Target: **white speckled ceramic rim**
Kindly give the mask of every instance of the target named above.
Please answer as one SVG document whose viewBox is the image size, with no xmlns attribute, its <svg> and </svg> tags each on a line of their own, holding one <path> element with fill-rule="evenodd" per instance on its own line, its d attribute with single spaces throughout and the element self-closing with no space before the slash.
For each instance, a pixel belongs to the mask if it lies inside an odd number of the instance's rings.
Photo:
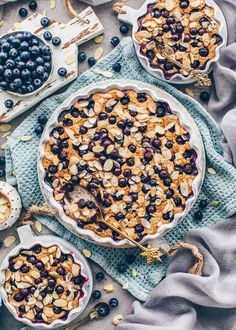
<svg viewBox="0 0 236 330">
<path fill-rule="evenodd" d="M 36 94 L 41 90 L 43 89 L 46 83 L 50 80 L 53 70 L 53 54 L 52 49 L 49 44 L 44 41 L 41 37 L 30 32 L 35 38 L 39 40 L 39 42 L 43 44 L 44 45 L 49 47 L 51 52 L 51 70 L 48 79 L 37 89 L 34 92 L 25 94 L 21 94 L 13 92 L 8 90 L 4 90 L 7 94 L 24 98 L 32 96 Z M 4 38 L 8 37 L 12 35 L 15 35 L 19 33 L 27 32 L 28 31 L 18 30 L 16 31 L 12 31 L 5 34 L 0 37 L 0 40 Z"/>
<path fill-rule="evenodd" d="M 0 181 L 0 195 L 2 195 L 6 197 L 9 201 L 11 209 L 9 217 L 1 224 L 0 225 L 0 231 L 10 227 L 15 223 L 18 218 L 19 218 L 22 206 L 20 197 L 16 189 L 6 182 Z"/>
<path fill-rule="evenodd" d="M 114 80 L 112 81 L 106 81 L 92 84 L 79 90 L 67 99 L 54 111 L 45 128 L 40 143 L 38 159 L 38 173 L 41 189 L 46 201 L 51 208 L 57 210 L 58 214 L 57 219 L 69 230 L 74 234 L 76 234 L 87 240 L 94 242 L 100 245 L 122 248 L 132 247 L 133 245 L 126 239 L 118 241 L 115 241 L 111 238 L 103 238 L 95 234 L 93 231 L 79 228 L 76 224 L 76 221 L 73 220 L 66 215 L 62 207 L 53 197 L 53 190 L 45 181 L 45 171 L 42 164 L 42 160 L 44 156 L 44 149 L 45 145 L 50 139 L 49 135 L 52 130 L 58 123 L 58 115 L 63 111 L 67 109 L 79 98 L 85 98 L 97 92 L 105 92 L 113 88 L 124 89 L 132 89 L 138 92 L 145 92 L 150 95 L 156 101 L 165 101 L 170 105 L 172 112 L 178 116 L 183 127 L 185 127 L 190 134 L 190 146 L 195 149 L 198 155 L 196 163 L 198 174 L 193 183 L 192 189 L 193 191 L 193 196 L 187 200 L 186 207 L 184 212 L 177 214 L 172 222 L 161 227 L 158 233 L 151 235 L 147 235 L 143 238 L 142 243 L 162 237 L 165 232 L 175 227 L 185 215 L 189 212 L 195 201 L 199 193 L 204 178 L 205 170 L 205 154 L 201 136 L 194 121 L 186 109 L 172 96 L 166 92 L 156 87 L 139 81 L 129 80 Z"/>
<path fill-rule="evenodd" d="M 11 250 L 9 254 L 5 258 L 2 263 L 0 269 L 0 294 L 2 298 L 5 305 L 11 313 L 18 321 L 23 323 L 31 327 L 37 327 L 37 329 L 52 329 L 67 325 L 77 318 L 82 312 L 85 308 L 88 303 L 91 296 L 93 285 L 93 278 L 91 270 L 89 265 L 87 261 L 84 256 L 80 253 L 78 249 L 70 243 L 56 236 L 48 235 L 37 236 L 33 234 L 30 226 L 28 224 L 17 229 L 21 242 L 21 243 Z M 70 311 L 66 320 L 57 320 L 53 322 L 49 325 L 42 323 L 38 323 L 36 324 L 25 318 L 21 318 L 17 316 L 14 306 L 9 303 L 7 299 L 7 294 L 5 291 L 3 286 L 5 282 L 5 271 L 8 267 L 8 262 L 11 257 L 15 256 L 23 249 L 28 249 L 32 248 L 35 244 L 40 244 L 45 247 L 49 247 L 53 245 L 57 245 L 64 253 L 71 253 L 71 251 L 75 261 L 81 266 L 81 274 L 89 279 L 84 285 L 82 290 L 85 295 L 80 299 L 80 303 L 79 307 L 74 309 Z"/>
<path fill-rule="evenodd" d="M 179 84 L 193 83 L 197 80 L 191 76 L 184 77 L 183 75 L 179 74 L 174 74 L 171 78 L 167 80 L 164 75 L 161 69 L 151 67 L 149 62 L 145 55 L 140 54 L 140 47 L 135 37 L 135 34 L 138 30 L 139 26 L 138 22 L 138 18 L 146 14 L 147 10 L 147 6 L 156 2 L 156 0 L 148 0 L 144 2 L 141 8 L 137 10 L 127 6 L 124 6 L 124 8 L 127 12 L 127 14 L 119 14 L 118 17 L 120 20 L 132 25 L 133 27 L 132 32 L 132 36 L 134 43 L 135 49 L 140 62 L 145 69 L 147 71 L 154 76 L 166 81 L 170 83 Z M 202 73 L 209 73 L 212 69 L 212 64 L 218 60 L 220 56 L 220 49 L 226 46 L 227 42 L 227 27 L 226 23 L 225 18 L 221 10 L 215 2 L 214 0 L 205 0 L 206 4 L 211 7 L 215 8 L 215 16 L 216 20 L 220 22 L 220 28 L 219 33 L 222 37 L 223 41 L 216 49 L 216 57 L 208 61 L 204 70 L 196 70 L 197 72 Z"/>
</svg>

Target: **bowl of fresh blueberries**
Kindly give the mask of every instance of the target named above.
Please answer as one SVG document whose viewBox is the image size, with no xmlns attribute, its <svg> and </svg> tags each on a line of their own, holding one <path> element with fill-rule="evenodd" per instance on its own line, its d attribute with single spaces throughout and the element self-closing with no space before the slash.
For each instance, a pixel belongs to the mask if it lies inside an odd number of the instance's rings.
<svg viewBox="0 0 236 330">
<path fill-rule="evenodd" d="M 14 31 L 16 32 L 11 32 L 4 35 L 0 38 L 0 89 L 1 89 L 12 95 L 29 97 L 33 95 L 41 90 L 49 79 L 52 72 L 52 52 L 50 47 L 39 37 L 28 31 Z"/>
</svg>

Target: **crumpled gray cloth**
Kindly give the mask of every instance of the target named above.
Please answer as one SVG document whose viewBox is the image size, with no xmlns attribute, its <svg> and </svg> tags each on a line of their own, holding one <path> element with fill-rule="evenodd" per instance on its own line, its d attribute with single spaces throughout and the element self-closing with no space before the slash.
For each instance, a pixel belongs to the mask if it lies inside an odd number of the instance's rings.
<svg viewBox="0 0 236 330">
<path fill-rule="evenodd" d="M 18 0 L 0 0 L 0 21 L 2 18 L 4 9 L 4 5 L 9 2 L 14 2 Z"/>
<path fill-rule="evenodd" d="M 143 304 L 137 301 L 133 305 L 134 313 L 128 316 L 118 325 L 117 330 L 236 330 L 236 215 L 230 219 L 224 220 L 211 227 L 193 231 L 186 237 L 186 241 L 196 244 L 204 256 L 204 276 L 191 275 L 187 272 L 193 261 L 188 251 L 180 251 L 173 259 L 168 269 L 166 277 L 153 291 L 149 299 Z M 221 57 L 214 70 L 215 85 L 212 89 L 208 110 L 221 127 L 225 137 L 223 144 L 225 152 L 225 159 L 236 164 L 236 42 L 236 0 L 223 0 L 218 2 L 224 13 L 227 22 L 229 34 L 228 45 L 221 53 Z"/>
</svg>

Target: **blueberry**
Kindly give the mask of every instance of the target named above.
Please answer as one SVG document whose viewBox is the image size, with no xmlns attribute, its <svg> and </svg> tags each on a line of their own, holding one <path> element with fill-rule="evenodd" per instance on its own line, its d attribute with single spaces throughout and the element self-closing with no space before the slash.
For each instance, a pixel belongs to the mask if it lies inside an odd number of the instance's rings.
<svg viewBox="0 0 236 330">
<path fill-rule="evenodd" d="M 199 204 L 199 206 L 201 209 L 205 209 L 206 208 L 208 204 L 207 200 L 201 200 Z"/>
<path fill-rule="evenodd" d="M 30 58 L 30 53 L 28 51 L 24 51 L 22 52 L 21 52 L 20 56 L 21 60 L 25 62 L 29 60 Z M 33 49 L 33 48 L 38 46 L 33 46 L 31 50 L 31 54 Z"/>
<path fill-rule="evenodd" d="M 16 58 L 18 55 L 18 53 L 16 49 L 15 48 L 11 48 L 9 52 L 9 57 L 14 58 Z"/>
<path fill-rule="evenodd" d="M 25 8 L 20 8 L 18 14 L 19 12 L 19 16 L 24 17 L 26 17 L 28 14 L 28 10 Z"/>
<path fill-rule="evenodd" d="M 34 61 L 30 60 L 26 62 L 26 68 L 31 71 L 33 71 L 36 67 L 36 63 Z"/>
<path fill-rule="evenodd" d="M 115 48 L 120 42 L 120 39 L 116 36 L 114 36 L 113 38 L 112 36 L 111 43 Z"/>
<path fill-rule="evenodd" d="M 62 308 L 60 307 L 55 306 L 54 308 L 53 306 L 53 312 L 56 314 L 60 314 L 62 312 Z"/>
<path fill-rule="evenodd" d="M 45 57 L 50 55 L 51 53 L 51 51 L 49 47 L 47 46 L 43 46 L 41 50 L 42 55 L 46 56 L 44 57 L 45 61 L 49 60 L 50 62 L 51 58 L 52 57 L 46 58 Z"/>
<path fill-rule="evenodd" d="M 101 297 L 101 292 L 99 290 L 95 290 L 92 294 L 92 297 L 95 299 L 100 299 Z"/>
<path fill-rule="evenodd" d="M 107 316 L 110 312 L 110 308 L 108 304 L 104 303 L 102 303 L 100 307 L 98 309 L 98 313 L 99 317 L 103 317 Z"/>
<path fill-rule="evenodd" d="M 200 93 L 200 97 L 201 101 L 206 102 L 208 102 L 210 97 L 210 96 L 209 92 L 205 91 L 204 91 Z"/>
<path fill-rule="evenodd" d="M 10 69 L 6 69 L 4 73 L 4 77 L 8 80 L 10 80 L 12 77 L 12 70 Z"/>
<path fill-rule="evenodd" d="M 64 290 L 63 286 L 59 285 L 56 287 L 56 290 L 57 294 L 63 294 Z"/>
<path fill-rule="evenodd" d="M 42 114 L 43 115 L 39 115 L 37 119 L 37 120 L 40 125 L 45 125 L 47 123 L 47 119 L 48 120 L 46 115 Z"/>
<path fill-rule="evenodd" d="M 146 52 L 146 56 L 151 60 L 153 60 L 155 57 L 156 56 L 154 51 L 153 50 L 149 50 Z"/>
<path fill-rule="evenodd" d="M 189 1 L 181 1 L 179 5 L 181 9 L 185 9 L 188 8 L 189 4 Z"/>
<path fill-rule="evenodd" d="M 5 107 L 9 109 L 13 107 L 14 106 L 14 102 L 11 100 L 9 99 L 5 101 Z"/>
<path fill-rule="evenodd" d="M 119 29 L 122 34 L 127 34 L 129 30 L 129 29 L 128 25 L 124 24 L 120 25 L 120 28 Z"/>
<path fill-rule="evenodd" d="M 1 47 L 4 52 L 8 52 L 10 50 L 11 46 L 9 42 L 6 41 L 2 43 Z"/>
<path fill-rule="evenodd" d="M 35 10 L 37 9 L 37 2 L 33 0 L 31 0 L 29 3 L 29 8 L 34 11 Z"/>
<path fill-rule="evenodd" d="M 33 36 L 31 32 L 27 31 L 25 31 L 21 37 L 21 33 L 19 36 L 18 34 L 18 39 L 21 41 L 26 41 L 28 42 L 32 40 Z"/>
<path fill-rule="evenodd" d="M 44 270 L 44 266 L 43 262 L 39 261 L 37 261 L 35 265 L 36 268 L 41 271 L 42 270 Z"/>
<path fill-rule="evenodd" d="M 4 177 L 5 175 L 5 171 L 4 170 L 0 170 L 0 177 Z"/>
<path fill-rule="evenodd" d="M 43 37 L 46 41 L 50 41 L 52 38 L 52 33 L 49 31 L 45 31 L 43 35 Z"/>
<path fill-rule="evenodd" d="M 202 212 L 200 211 L 196 211 L 194 214 L 194 219 L 198 221 L 202 220 L 203 216 Z"/>
<path fill-rule="evenodd" d="M 93 57 L 89 57 L 88 59 L 88 63 L 90 67 L 94 66 L 96 63 L 96 59 Z"/>
<path fill-rule="evenodd" d="M 127 268 L 127 265 L 124 263 L 119 263 L 117 266 L 117 268 L 118 272 L 122 273 L 126 272 Z"/>
<path fill-rule="evenodd" d="M 18 293 L 14 295 L 14 300 L 18 302 L 20 302 L 24 300 L 24 296 L 19 293 Z"/>
<path fill-rule="evenodd" d="M 36 259 L 35 256 L 28 256 L 27 259 L 28 262 L 32 264 L 35 264 L 36 263 Z"/>
<path fill-rule="evenodd" d="M 78 57 L 78 62 L 82 62 L 86 60 L 86 56 L 87 57 L 85 52 L 79 52 Z"/>
<path fill-rule="evenodd" d="M 43 17 L 40 22 L 43 27 L 48 27 L 50 24 L 50 19 L 47 17 Z"/>
<path fill-rule="evenodd" d="M 14 78 L 14 83 L 17 89 L 18 88 L 22 86 L 22 80 L 20 78 L 16 78 L 15 80 Z"/>
<path fill-rule="evenodd" d="M 35 57 L 40 54 L 40 50 L 38 46 L 35 45 L 31 47 L 30 51 L 32 56 Z"/>
<path fill-rule="evenodd" d="M 20 268 L 20 269 L 22 273 L 28 273 L 30 269 L 28 266 L 24 265 Z"/>
<path fill-rule="evenodd" d="M 4 156 L 0 156 L 0 166 L 5 165 L 5 157 Z"/>
<path fill-rule="evenodd" d="M 35 89 L 33 85 L 31 84 L 27 86 L 27 93 L 31 93 L 35 91 Z"/>
<path fill-rule="evenodd" d="M 111 308 L 114 308 L 118 306 L 119 304 L 119 303 L 118 299 L 114 298 L 112 298 L 109 300 L 109 304 Z"/>
<path fill-rule="evenodd" d="M 58 37 L 53 37 L 52 40 L 52 44 L 55 46 L 59 46 L 61 43 L 61 39 Z"/>
<path fill-rule="evenodd" d="M 199 52 L 200 56 L 205 57 L 207 57 L 209 53 L 209 52 L 208 48 L 204 47 L 200 49 L 199 48 Z"/>
<path fill-rule="evenodd" d="M 48 73 L 51 69 L 51 64 L 49 62 L 45 62 L 44 64 L 44 68 Z"/>
<path fill-rule="evenodd" d="M 38 88 L 42 85 L 42 80 L 40 79 L 35 79 L 34 82 L 35 87 Z"/>
<path fill-rule="evenodd" d="M 112 65 L 112 69 L 116 72 L 120 72 L 121 70 L 121 64 L 117 62 Z"/>
<path fill-rule="evenodd" d="M 103 273 L 102 272 L 98 272 L 95 277 L 96 277 L 97 282 L 98 281 L 102 281 L 104 278 L 105 277 Z"/>
<path fill-rule="evenodd" d="M 20 46 L 21 40 L 18 38 L 13 38 L 12 42 L 11 40 L 11 45 L 15 48 L 19 48 Z"/>
<path fill-rule="evenodd" d="M 67 69 L 63 67 L 62 67 L 58 69 L 58 75 L 62 77 L 65 77 L 67 74 Z"/>
<path fill-rule="evenodd" d="M 43 127 L 40 125 L 39 125 L 34 129 L 36 130 L 34 130 L 37 135 L 41 135 L 43 131 Z"/>
</svg>

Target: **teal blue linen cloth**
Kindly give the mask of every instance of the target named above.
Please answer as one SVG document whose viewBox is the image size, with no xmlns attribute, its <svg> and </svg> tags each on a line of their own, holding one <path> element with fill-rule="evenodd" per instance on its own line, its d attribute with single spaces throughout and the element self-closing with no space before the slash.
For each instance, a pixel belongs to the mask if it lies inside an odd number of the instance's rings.
<svg viewBox="0 0 236 330">
<path fill-rule="evenodd" d="M 203 199 L 220 201 L 217 206 L 208 206 L 204 213 L 204 218 L 199 223 L 192 217 L 198 206 L 198 201 L 192 210 L 178 226 L 165 235 L 165 239 L 169 245 L 182 240 L 186 233 L 195 228 L 215 223 L 219 219 L 228 217 L 236 213 L 236 196 L 235 192 L 236 182 L 236 169 L 224 160 L 220 143 L 222 136 L 221 132 L 211 116 L 193 99 L 179 91 L 170 85 L 149 75 L 141 66 L 135 54 L 131 38 L 127 38 L 119 45 L 106 57 L 91 69 L 80 76 L 65 92 L 51 97 L 42 102 L 35 111 L 33 111 L 11 135 L 6 151 L 7 169 L 7 178 L 9 182 L 17 183 L 24 207 L 28 209 L 33 204 L 41 205 L 44 201 L 39 186 L 37 174 L 37 155 L 40 138 L 34 133 L 34 129 L 37 124 L 37 117 L 41 114 L 46 114 L 49 118 L 56 108 L 70 95 L 88 84 L 107 79 L 95 73 L 94 68 L 98 67 L 104 70 L 111 71 L 112 64 L 119 61 L 122 66 L 121 73 L 114 73 L 113 78 L 119 79 L 135 79 L 158 86 L 172 95 L 187 108 L 194 119 L 201 133 L 206 152 L 207 167 L 215 168 L 217 175 L 212 175 L 206 172 L 204 183 L 198 200 Z M 128 267 L 127 271 L 121 274 L 117 270 L 117 264 L 125 259 L 125 255 L 139 252 L 135 249 L 118 249 L 103 247 L 85 241 L 66 230 L 56 219 L 43 216 L 36 216 L 40 221 L 58 235 L 71 242 L 80 249 L 89 249 L 92 253 L 91 259 L 98 263 L 116 280 L 122 284 L 129 282 L 129 290 L 138 300 L 145 300 L 153 289 L 164 276 L 170 259 L 165 258 L 162 264 L 154 264 L 148 267 L 144 258 L 138 257 L 134 263 Z M 24 135 L 33 135 L 32 141 L 24 142 L 19 139 Z M 131 273 L 132 266 L 137 269 L 137 276 L 132 278 Z"/>
</svg>

